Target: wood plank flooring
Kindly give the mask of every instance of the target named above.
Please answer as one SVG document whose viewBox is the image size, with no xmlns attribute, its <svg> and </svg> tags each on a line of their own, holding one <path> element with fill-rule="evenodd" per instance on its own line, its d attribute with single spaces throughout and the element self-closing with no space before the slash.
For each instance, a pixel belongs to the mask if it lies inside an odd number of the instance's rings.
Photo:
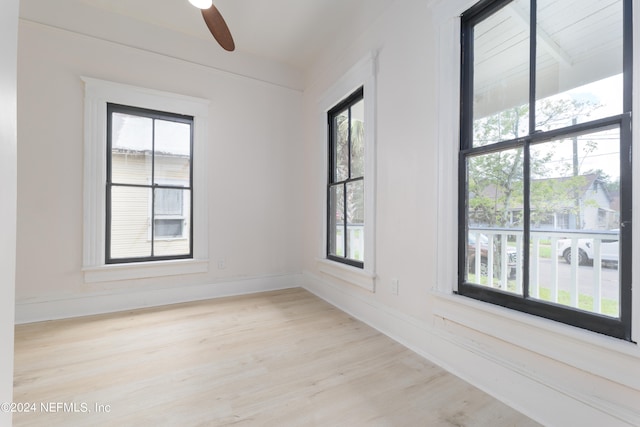
<svg viewBox="0 0 640 427">
<path fill-rule="evenodd" d="M 16 326 L 14 400 L 17 405 L 29 403 L 31 412 L 14 413 L 14 426 L 345 426 L 534 426 L 533 421 L 429 362 L 378 332 L 303 290 L 295 289 L 111 314 Z"/>
</svg>

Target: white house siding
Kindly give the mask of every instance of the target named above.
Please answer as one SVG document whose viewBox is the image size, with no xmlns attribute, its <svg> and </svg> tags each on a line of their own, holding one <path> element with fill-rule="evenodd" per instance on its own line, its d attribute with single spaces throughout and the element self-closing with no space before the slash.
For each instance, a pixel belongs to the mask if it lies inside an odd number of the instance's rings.
<svg viewBox="0 0 640 427">
<path fill-rule="evenodd" d="M 583 212 L 583 228 L 591 230 L 605 229 L 606 230 L 616 228 L 620 225 L 616 222 L 620 213 L 610 210 L 611 202 L 610 198 L 599 182 L 595 181 L 590 188 L 586 190 L 581 201 Z M 601 211 L 607 212 L 604 221 L 600 216 Z"/>
</svg>

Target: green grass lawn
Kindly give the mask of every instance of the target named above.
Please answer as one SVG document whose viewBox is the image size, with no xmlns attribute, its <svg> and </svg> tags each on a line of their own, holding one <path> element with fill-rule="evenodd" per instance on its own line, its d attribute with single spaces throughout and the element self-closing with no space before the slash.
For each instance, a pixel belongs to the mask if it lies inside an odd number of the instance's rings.
<svg viewBox="0 0 640 427">
<path fill-rule="evenodd" d="M 602 314 L 615 317 L 619 317 L 619 307 L 617 301 L 609 299 L 602 299 L 601 302 Z M 578 308 L 585 311 L 594 312 L 594 306 L 593 297 L 585 294 L 579 294 L 578 303 Z M 571 296 L 568 291 L 560 290 L 558 294 L 558 304 L 567 306 L 571 306 Z M 545 301 L 552 301 L 550 288 L 540 288 L 539 299 Z M 507 286 L 507 291 L 514 292 L 516 289 L 516 282 L 513 280 L 509 280 Z M 486 276 L 481 276 L 480 285 L 488 286 L 488 282 Z M 468 281 L 471 283 L 477 283 L 474 274 L 468 274 Z M 500 281 L 496 279 L 495 281 L 496 285 Z"/>
<path fill-rule="evenodd" d="M 540 244 L 539 247 L 539 257 L 542 258 L 551 258 L 551 246 L 549 245 L 544 245 Z"/>
<path fill-rule="evenodd" d="M 601 302 L 602 314 L 617 317 L 619 313 L 618 301 L 607 299 L 602 299 Z M 594 306 L 593 297 L 589 295 L 579 294 L 578 303 L 578 308 L 587 311 L 594 312 Z M 571 296 L 569 292 L 560 290 L 558 294 L 558 303 L 564 305 L 571 305 Z M 540 299 L 547 301 L 551 301 L 551 293 L 549 288 L 540 288 Z"/>
<path fill-rule="evenodd" d="M 539 257 L 548 259 L 551 258 L 551 243 L 548 241 L 540 241 L 539 244 Z M 515 242 L 509 242 L 508 246 L 515 248 Z M 531 249 L 533 249 L 532 246 Z"/>
</svg>

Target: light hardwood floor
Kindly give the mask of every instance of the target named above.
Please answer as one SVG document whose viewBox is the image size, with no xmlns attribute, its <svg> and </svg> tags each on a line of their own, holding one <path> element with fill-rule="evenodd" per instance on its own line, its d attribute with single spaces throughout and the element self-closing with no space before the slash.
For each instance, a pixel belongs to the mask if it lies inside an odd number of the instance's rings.
<svg viewBox="0 0 640 427">
<path fill-rule="evenodd" d="M 303 290 L 289 290 L 175 305 L 113 314 L 16 326 L 14 403 L 36 403 L 35 412 L 14 413 L 14 426 L 367 426 L 530 426 L 538 424 L 424 359 L 378 332 Z"/>
</svg>

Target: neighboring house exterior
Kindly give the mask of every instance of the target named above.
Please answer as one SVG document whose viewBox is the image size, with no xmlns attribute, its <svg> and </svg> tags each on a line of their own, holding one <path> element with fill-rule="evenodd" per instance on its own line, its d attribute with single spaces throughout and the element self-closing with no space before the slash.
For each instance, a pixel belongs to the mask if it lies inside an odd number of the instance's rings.
<svg viewBox="0 0 640 427">
<path fill-rule="evenodd" d="M 152 197 L 149 189 L 133 187 L 119 187 L 112 192 L 112 235 L 111 248 L 113 257 L 124 258 L 148 256 L 152 234 L 151 220 L 152 214 Z M 156 188 L 155 219 L 155 234 L 154 251 L 156 255 L 189 254 L 189 236 L 191 223 L 189 191 L 172 189 Z M 114 149 L 112 158 L 113 166 L 113 182 L 148 185 L 151 152 L 145 151 Z M 155 173 L 157 184 L 189 187 L 190 159 L 188 155 L 165 154 L 156 152 Z"/>
<path fill-rule="evenodd" d="M 554 230 L 574 229 L 593 230 L 611 230 L 619 227 L 619 205 L 615 196 L 611 195 L 602 179 L 596 173 L 570 177 L 552 178 L 532 180 L 532 206 L 531 213 L 532 227 L 537 229 Z M 519 226 L 522 222 L 522 201 L 514 197 L 506 213 L 506 227 Z M 481 197 L 490 200 L 496 201 L 504 199 L 504 191 L 493 185 L 489 185 L 482 192 Z M 471 223 L 477 226 L 488 226 L 487 222 L 482 220 L 482 215 L 478 215 L 475 222 L 472 215 Z M 493 206 L 499 206 L 497 201 Z"/>
<path fill-rule="evenodd" d="M 596 174 L 579 175 L 582 180 L 577 182 L 573 186 L 577 199 L 559 202 L 555 210 L 540 216 L 534 224 L 535 228 L 553 229 L 611 230 L 619 227 L 619 211 L 614 210 L 612 205 L 613 199 L 602 179 Z M 544 184 L 544 180 L 555 188 L 561 187 L 575 176 L 570 178 L 554 178 L 543 180 L 533 180 L 532 185 L 537 183 Z"/>
</svg>

